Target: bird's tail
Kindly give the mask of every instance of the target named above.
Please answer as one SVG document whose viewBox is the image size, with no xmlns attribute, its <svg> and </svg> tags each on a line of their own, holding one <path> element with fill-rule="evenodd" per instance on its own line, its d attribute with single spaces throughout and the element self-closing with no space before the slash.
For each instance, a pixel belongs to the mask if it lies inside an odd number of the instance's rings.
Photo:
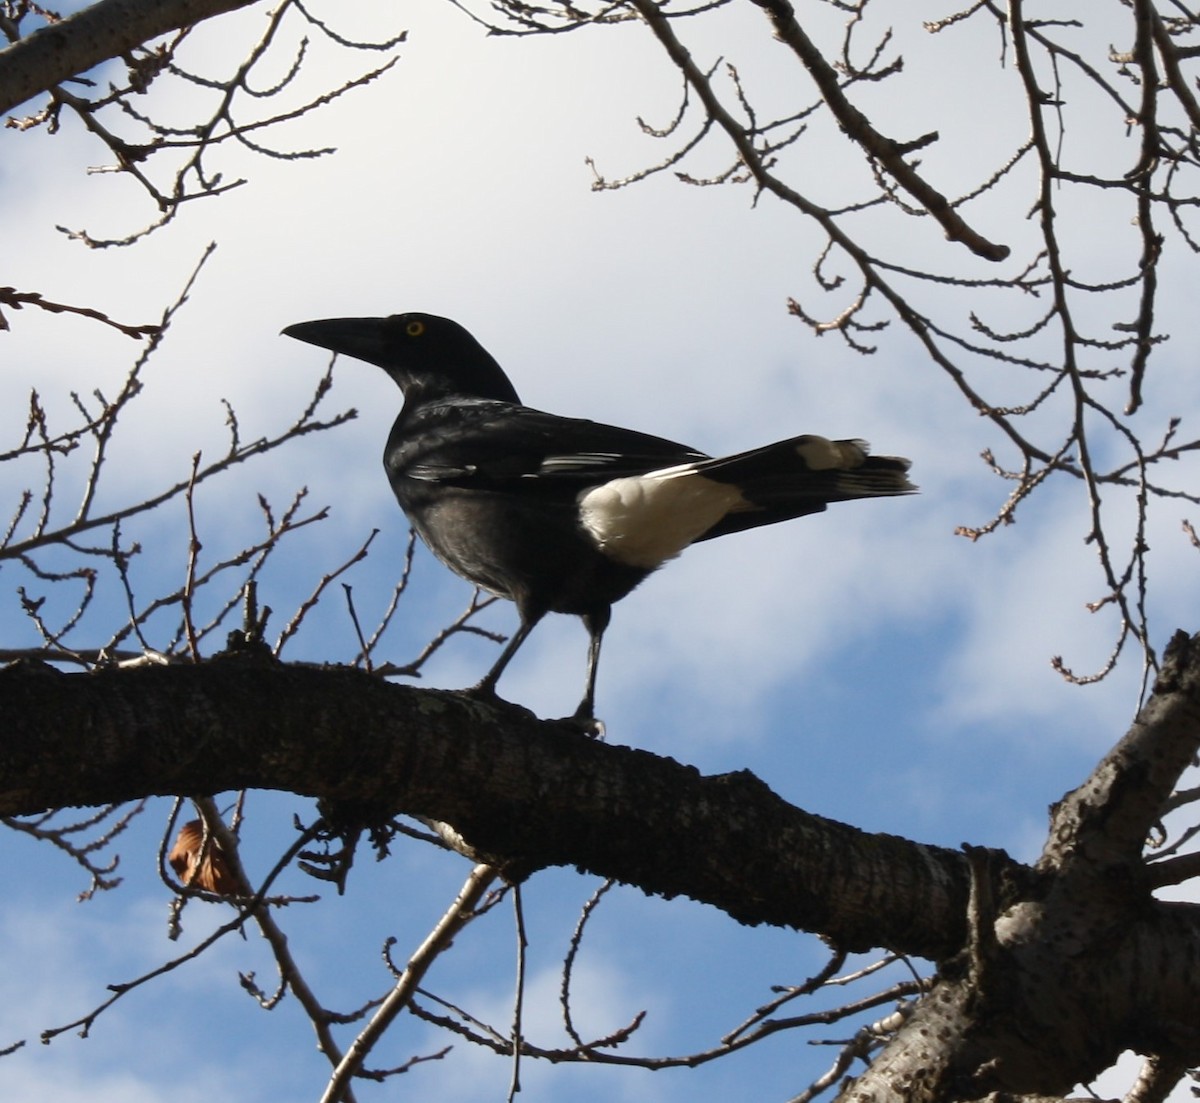
<svg viewBox="0 0 1200 1103">
<path fill-rule="evenodd" d="M 823 511 L 828 503 L 856 499 L 908 494 L 918 490 L 907 477 L 910 461 L 902 457 L 871 456 L 864 440 L 833 441 L 814 435 L 804 435 L 730 456 L 711 459 L 694 465 L 696 472 L 715 481 L 737 486 L 747 505 L 735 508 L 701 539 Z"/>
</svg>

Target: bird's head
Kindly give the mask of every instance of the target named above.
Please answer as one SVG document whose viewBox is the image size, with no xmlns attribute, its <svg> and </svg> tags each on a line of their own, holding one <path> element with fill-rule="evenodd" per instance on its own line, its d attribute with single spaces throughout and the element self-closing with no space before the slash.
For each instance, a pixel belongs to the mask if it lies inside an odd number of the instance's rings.
<svg viewBox="0 0 1200 1103">
<path fill-rule="evenodd" d="M 465 328 L 452 320 L 429 314 L 410 312 L 379 318 L 336 318 L 299 323 L 283 329 L 284 335 L 376 365 L 386 371 L 406 393 L 414 389 L 427 398 L 455 395 L 519 402 L 516 391 L 499 365 Z"/>
</svg>

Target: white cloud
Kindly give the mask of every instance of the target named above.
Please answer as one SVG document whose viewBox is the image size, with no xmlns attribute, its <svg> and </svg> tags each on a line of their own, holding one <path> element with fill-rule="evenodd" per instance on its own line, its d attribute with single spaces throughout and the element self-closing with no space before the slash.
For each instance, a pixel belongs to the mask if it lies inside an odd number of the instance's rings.
<svg viewBox="0 0 1200 1103">
<path fill-rule="evenodd" d="M 639 134 L 635 116 L 660 125 L 675 111 L 678 81 L 633 27 L 534 42 L 485 40 L 444 4 L 405 7 L 412 32 L 398 67 L 377 85 L 280 134 L 280 144 L 340 146 L 338 157 L 302 164 L 258 160 L 230 147 L 213 164 L 251 183 L 219 200 L 192 203 L 175 226 L 130 251 L 89 252 L 52 229 L 58 223 L 116 235 L 153 215 L 126 178 L 83 175 L 98 154 L 81 134 L 0 133 L 7 203 L 0 217 L 7 283 L 143 323 L 174 297 L 209 239 L 221 243 L 150 372 L 111 473 L 128 491 L 185 475 L 192 451 L 224 447 L 222 396 L 234 401 L 248 437 L 288 422 L 326 363 L 324 355 L 277 336 L 282 325 L 312 317 L 423 308 L 459 317 L 498 355 L 532 405 L 629 425 L 722 452 L 805 431 L 869 438 L 877 451 L 912 456 L 920 498 L 836 506 L 824 515 L 691 549 L 616 608 L 601 667 L 598 704 L 612 740 L 652 747 L 712 770 L 750 764 L 779 790 L 872 827 L 953 840 L 1000 841 L 1026 857 L 1037 853 L 1046 803 L 1081 776 L 1129 718 L 1139 671 L 1129 662 L 1105 687 L 1067 688 L 1047 662 L 1056 653 L 1081 672 L 1102 664 L 1112 635 L 1110 613 L 1087 614 L 1083 604 L 1103 596 L 1077 487 L 1050 488 L 1020 512 L 1017 526 L 971 546 L 952 530 L 990 517 L 1007 491 L 977 459 L 998 438 L 915 348 L 898 339 L 873 359 L 848 351 L 834 335 L 816 341 L 783 307 L 789 293 L 832 316 L 853 292 L 816 293 L 809 269 L 822 242 L 766 195 L 752 211 L 750 190 L 687 189 L 665 175 L 624 193 L 589 194 L 588 153 L 613 177 L 657 159 L 665 147 Z M 404 527 L 378 461 L 400 394 L 376 368 L 339 364 L 329 409 L 358 406 L 361 418 L 329 438 L 308 440 L 199 499 L 206 556 L 240 542 L 260 486 L 279 504 L 294 486 L 309 485 L 314 506 L 333 504 L 334 523 L 299 537 L 263 590 L 277 629 L 320 574 L 341 562 L 376 525 L 384 530 L 370 559 L 351 574 L 360 613 L 380 604 L 398 572 Z M 161 1068 L 143 1078 L 93 1060 L 103 1034 L 120 1058 L 146 1040 L 203 1068 L 232 1099 L 255 1072 L 249 1052 L 227 1074 L 202 1046 L 188 1050 L 186 1004 L 232 977 L 232 961 L 180 975 L 177 1006 L 133 1003 L 86 1044 L 68 1038 L 16 1058 L 26 1098 L 162 1097 Z M 159 945 L 161 914 L 133 908 L 108 925 L 91 910 L 67 921 L 6 902 L 5 929 L 23 970 L 24 1032 L 94 1003 L 106 984 L 131 972 L 139 947 Z M 9 440 L 22 432 L 31 380 L 59 410 L 70 408 L 62 389 L 114 391 L 136 350 L 134 342 L 82 319 L 65 321 L 26 307 L 1 337 L 0 428 Z M 549 716 L 573 710 L 584 678 L 586 635 L 574 619 L 553 617 L 541 625 L 501 681 L 500 692 Z M 615 954 L 579 974 L 598 1031 L 624 1021 L 631 1008 L 705 991 L 668 972 L 632 974 Z M 1164 635 L 1196 605 L 1195 561 L 1170 501 L 1155 508 L 1151 568 L 1170 583 L 1151 597 L 1152 624 Z M 726 52 L 760 88 L 782 88 L 783 49 L 729 14 L 680 29 L 706 64 Z M 425 556 L 384 654 L 402 660 L 465 603 L 467 593 Z M 502 1081 L 496 1060 L 459 1046 L 453 1061 L 410 1074 L 445 1098 L 478 1098 L 479 1075 Z M 921 154 L 940 179 L 972 170 L 952 157 L 952 125 L 976 135 L 977 101 L 932 89 L 944 139 Z M 454 640 L 430 667 L 428 684 L 471 685 L 493 662 L 494 646 Z M 865 220 L 880 247 L 902 242 L 915 255 L 960 255 L 926 219 L 892 224 L 872 213 Z M 349 974 L 344 947 L 324 942 L 348 914 L 330 900 L 303 917 L 316 960 Z M 226 57 L 229 42 L 262 26 L 254 10 L 195 32 L 196 68 Z M 304 653 L 336 660 L 351 644 L 341 596 L 328 599 Z M 672 1080 L 603 1078 L 597 1097 L 691 1097 Z M 556 972 L 539 968 L 530 980 L 530 1029 L 554 1030 Z M 583 1091 L 573 1070 L 526 1066 L 529 1100 Z M 989 197 L 971 207 L 989 230 L 1011 242 L 1028 230 L 1023 217 Z M 1181 340 L 1160 359 L 1163 388 L 1186 398 L 1194 356 Z M 406 896 L 382 874 L 371 907 L 372 937 L 404 911 Z M 991 398 L 1029 400 L 1026 376 L 1001 364 L 983 373 Z M 908 138 L 921 113 L 883 90 L 872 110 Z M 948 80 L 972 58 L 957 31 L 936 40 Z M 488 982 L 471 993 L 486 1012 L 507 1023 L 509 988 Z M 839 196 L 853 181 L 840 167 L 822 160 L 812 185 Z M 1081 234 L 1075 246 L 1108 273 L 1109 239 Z M 179 577 L 184 548 L 176 527 L 158 561 Z M 344 60 L 314 44 L 314 80 L 326 80 Z M 99 945 L 123 967 L 98 970 L 86 947 Z M 658 913 L 620 929 L 637 946 Z M 488 624 L 509 631 L 516 617 L 511 607 L 489 613 Z M 1152 390 L 1144 423 L 1172 412 Z M 1163 310 L 1191 310 L 1190 281 L 1183 289 Z M 701 164 L 721 168 L 729 155 L 718 145 Z M 413 860 L 414 883 L 427 886 L 429 865 Z"/>
</svg>

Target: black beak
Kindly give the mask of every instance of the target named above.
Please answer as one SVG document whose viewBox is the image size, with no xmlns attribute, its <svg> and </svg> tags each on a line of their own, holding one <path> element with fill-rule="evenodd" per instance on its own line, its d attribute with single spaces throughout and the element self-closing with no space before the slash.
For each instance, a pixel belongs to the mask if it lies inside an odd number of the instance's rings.
<svg viewBox="0 0 1200 1103">
<path fill-rule="evenodd" d="M 337 353 L 378 365 L 385 354 L 385 333 L 384 320 L 377 318 L 342 318 L 311 321 L 294 324 L 284 329 L 281 334 Z"/>
</svg>

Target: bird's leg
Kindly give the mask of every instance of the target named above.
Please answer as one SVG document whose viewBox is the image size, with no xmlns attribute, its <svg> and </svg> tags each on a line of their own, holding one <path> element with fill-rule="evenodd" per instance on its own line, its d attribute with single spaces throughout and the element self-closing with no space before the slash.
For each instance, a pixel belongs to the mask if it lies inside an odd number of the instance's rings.
<svg viewBox="0 0 1200 1103">
<path fill-rule="evenodd" d="M 597 734 L 603 735 L 603 724 L 595 719 L 594 712 L 595 686 L 602 639 L 609 622 L 612 608 L 605 606 L 599 611 L 581 616 L 590 638 L 585 693 L 573 717 L 574 720 L 591 724 L 597 729 Z"/>
<path fill-rule="evenodd" d="M 541 618 L 542 614 L 528 615 L 522 613 L 519 627 L 513 634 L 492 667 L 479 683 L 471 689 L 472 693 L 490 697 L 497 696 L 495 688 L 499 678 L 513 656 Z"/>
</svg>

